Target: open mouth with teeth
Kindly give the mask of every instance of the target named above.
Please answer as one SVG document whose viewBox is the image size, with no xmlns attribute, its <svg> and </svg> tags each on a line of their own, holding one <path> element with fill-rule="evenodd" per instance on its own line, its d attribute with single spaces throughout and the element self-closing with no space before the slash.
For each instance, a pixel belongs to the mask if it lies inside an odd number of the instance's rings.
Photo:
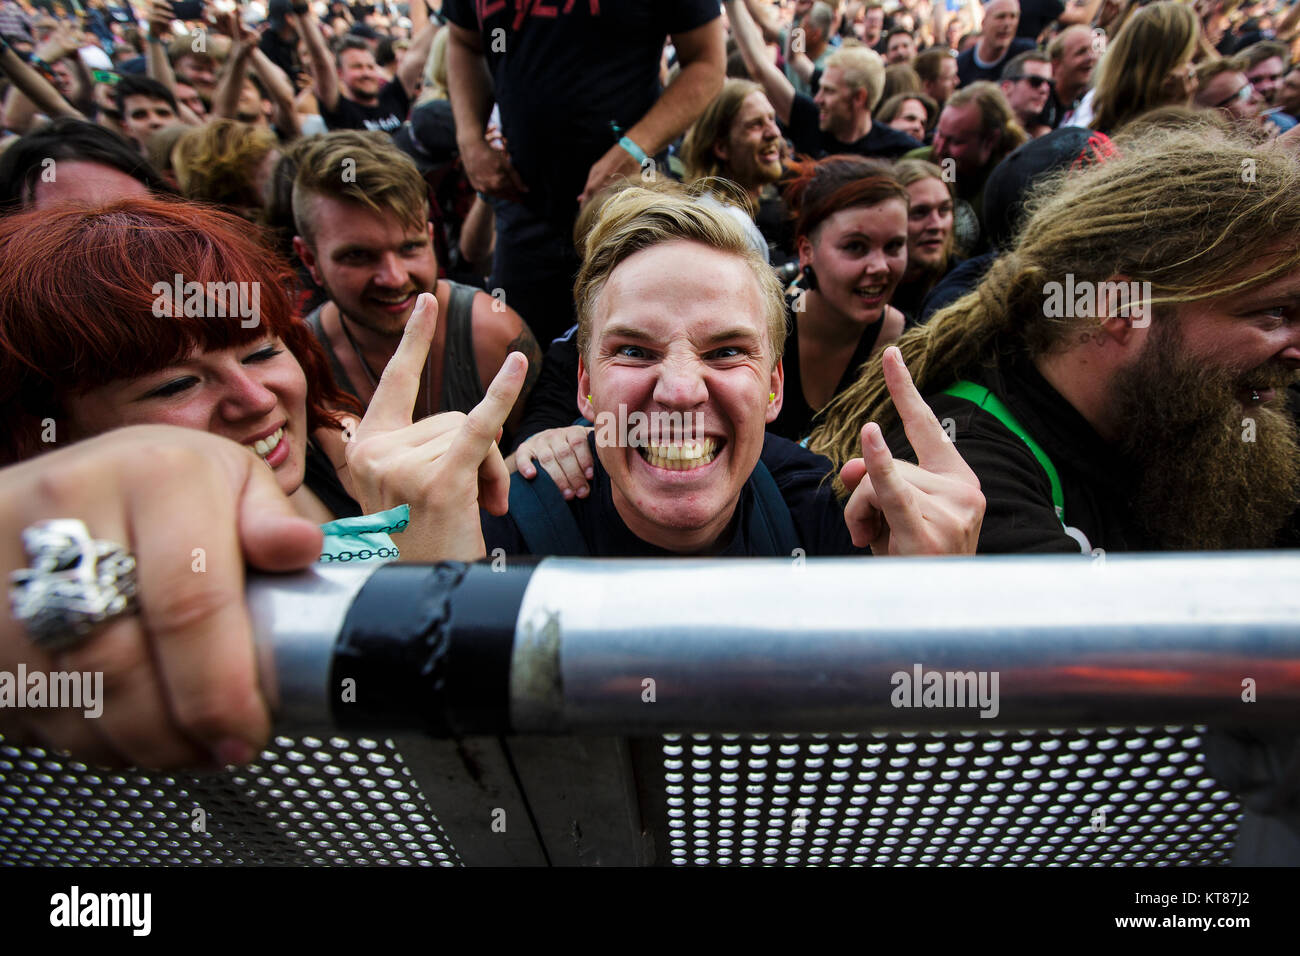
<svg viewBox="0 0 1300 956">
<path fill-rule="evenodd" d="M 878 284 L 856 287 L 853 291 L 855 296 L 865 304 L 874 306 L 882 303 L 887 289 L 887 284 Z"/>
<path fill-rule="evenodd" d="M 413 303 L 417 295 L 413 290 L 401 295 L 377 295 L 373 294 L 367 297 L 368 301 L 387 311 L 401 311 Z"/>
<path fill-rule="evenodd" d="M 719 439 L 706 438 L 700 441 L 690 441 L 674 444 L 649 444 L 637 448 L 638 452 L 647 463 L 657 468 L 674 471 L 689 471 L 705 466 L 712 462 L 725 443 Z"/>
<path fill-rule="evenodd" d="M 279 465 L 288 456 L 288 445 L 284 442 L 286 428 L 282 426 L 265 438 L 244 446 L 252 451 L 273 467 Z"/>
</svg>

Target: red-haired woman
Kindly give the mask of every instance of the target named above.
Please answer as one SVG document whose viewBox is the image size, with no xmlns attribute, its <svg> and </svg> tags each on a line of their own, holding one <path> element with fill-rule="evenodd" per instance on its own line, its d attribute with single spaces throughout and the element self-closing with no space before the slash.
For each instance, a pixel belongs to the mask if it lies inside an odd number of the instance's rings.
<svg viewBox="0 0 1300 956">
<path fill-rule="evenodd" d="M 0 440 L 0 464 L 23 460 L 48 449 L 130 424 L 168 424 L 206 431 L 240 443 L 264 462 L 299 514 L 325 526 L 324 559 L 351 560 L 397 556 L 388 532 L 402 529 L 403 556 L 417 560 L 478 555 L 440 509 L 446 503 L 430 490 L 447 487 L 449 467 L 465 471 L 464 460 L 439 462 L 468 421 L 464 415 L 437 416 L 412 426 L 410 418 L 420 367 L 436 327 L 436 300 L 425 296 L 410 322 L 383 397 L 358 424 L 360 408 L 334 384 L 317 340 L 295 314 L 290 296 L 293 274 L 250 235 L 249 223 L 207 207 L 138 198 L 96 208 L 72 205 L 17 215 L 0 222 L 0 402 L 10 412 Z M 503 387 L 524 374 L 514 359 L 497 376 Z"/>
<path fill-rule="evenodd" d="M 814 414 L 857 378 L 859 367 L 875 353 L 895 341 L 904 329 L 904 315 L 889 304 L 907 266 L 909 194 L 883 163 L 856 157 L 836 156 L 795 167 L 801 173 L 787 189 L 786 202 L 795 215 L 795 236 L 801 273 L 788 315 L 788 333 L 783 363 L 785 375 L 784 404 L 778 417 L 767 430 L 797 441 L 808 435 Z"/>
</svg>

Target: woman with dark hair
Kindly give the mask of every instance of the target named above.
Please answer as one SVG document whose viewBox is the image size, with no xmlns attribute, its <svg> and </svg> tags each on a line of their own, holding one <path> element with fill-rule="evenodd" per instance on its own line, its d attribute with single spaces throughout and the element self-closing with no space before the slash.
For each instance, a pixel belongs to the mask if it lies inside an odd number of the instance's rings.
<svg viewBox="0 0 1300 956">
<path fill-rule="evenodd" d="M 206 431 L 242 444 L 264 462 L 299 514 L 326 526 L 325 560 L 397 556 L 387 533 L 410 526 L 402 541 L 408 558 L 454 557 L 440 503 L 429 492 L 438 473 L 435 463 L 466 417 L 440 416 L 409 424 L 419 374 L 397 375 L 413 355 L 418 369 L 436 328 L 436 301 L 426 295 L 411 318 L 403 343 L 367 416 L 334 382 L 321 348 L 292 305 L 292 275 L 285 262 L 269 254 L 245 221 L 203 206 L 145 199 L 89 208 L 67 204 L 0 220 L 0 401 L 9 412 L 8 427 L 0 437 L 0 463 L 17 462 L 60 444 L 135 424 L 169 424 Z M 517 360 L 507 363 L 495 384 L 523 376 Z"/>
<path fill-rule="evenodd" d="M 809 435 L 814 415 L 857 378 L 860 365 L 902 335 L 904 315 L 889 304 L 908 264 L 908 193 L 885 164 L 860 157 L 835 156 L 792 166 L 798 175 L 785 192 L 787 204 L 795 213 L 795 234 L 801 272 L 796 293 L 789 299 L 787 343 L 784 359 L 785 399 L 779 416 L 767 426 L 769 431 L 797 441 Z"/>
</svg>

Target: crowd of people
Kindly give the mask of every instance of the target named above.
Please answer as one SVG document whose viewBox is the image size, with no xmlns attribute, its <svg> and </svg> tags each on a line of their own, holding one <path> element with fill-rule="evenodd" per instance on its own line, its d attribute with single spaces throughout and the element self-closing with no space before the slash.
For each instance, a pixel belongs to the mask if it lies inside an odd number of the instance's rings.
<svg viewBox="0 0 1300 956">
<path fill-rule="evenodd" d="M 336 560 L 480 560 L 492 555 L 666 556 L 941 555 L 1300 547 L 1300 65 L 1300 6 L 1238 0 L 892 0 L 663 0 L 358 4 L 280 0 L 202 3 L 0 0 L 0 401 L 0 541 L 5 567 L 40 585 L 33 521 L 75 518 L 91 542 L 133 555 L 128 608 L 96 614 L 58 604 L 0 622 L 0 669 L 94 668 L 111 676 L 102 719 L 0 708 L 0 732 L 104 763 L 165 767 L 249 762 L 269 733 L 241 593 L 245 566 L 276 572 Z M 1242 736 L 1220 773 L 1249 806 L 1292 821 L 1267 839 L 1300 841 L 1286 761 L 1248 760 L 1264 743 Z"/>
</svg>

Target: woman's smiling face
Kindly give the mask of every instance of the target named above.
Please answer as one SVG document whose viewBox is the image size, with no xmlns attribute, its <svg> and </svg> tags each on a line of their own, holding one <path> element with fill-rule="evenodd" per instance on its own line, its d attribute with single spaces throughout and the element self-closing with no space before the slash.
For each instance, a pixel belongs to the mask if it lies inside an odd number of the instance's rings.
<svg viewBox="0 0 1300 956">
<path fill-rule="evenodd" d="M 86 393 L 69 397 L 65 402 L 76 437 L 87 437 L 124 426 L 140 424 L 167 424 L 210 432 L 246 446 L 270 466 L 286 496 L 298 490 L 304 480 L 307 433 L 307 382 L 300 363 L 278 338 L 267 338 L 231 349 L 194 351 L 182 362 L 145 375 L 115 381 Z"/>
</svg>

